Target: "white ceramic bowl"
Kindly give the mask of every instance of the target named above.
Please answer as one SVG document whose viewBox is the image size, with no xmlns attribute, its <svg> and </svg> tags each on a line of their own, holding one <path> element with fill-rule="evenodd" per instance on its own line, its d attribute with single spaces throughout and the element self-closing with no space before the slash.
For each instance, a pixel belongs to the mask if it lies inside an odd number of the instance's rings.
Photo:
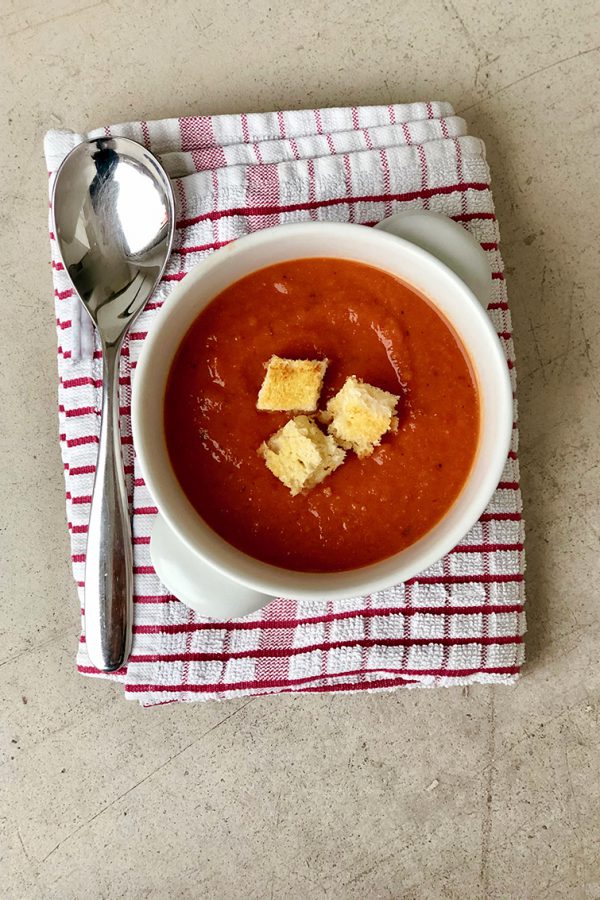
<svg viewBox="0 0 600 900">
<path fill-rule="evenodd" d="M 456 545 L 481 515 L 498 483 L 508 454 L 512 423 L 512 391 L 503 349 L 484 308 L 463 280 L 437 258 L 417 245 L 388 233 L 358 225 L 333 223 L 305 223 L 279 226 L 244 237 L 219 250 L 192 270 L 171 294 L 146 339 L 136 372 L 132 408 L 134 443 L 144 477 L 165 524 L 190 553 L 237 584 L 269 596 L 334 599 L 365 594 L 408 579 L 435 562 Z M 413 545 L 384 561 L 351 571 L 320 574 L 294 572 L 258 561 L 231 546 L 207 525 L 186 498 L 170 464 L 163 429 L 163 405 L 167 376 L 180 342 L 201 310 L 224 289 L 253 271 L 281 261 L 310 257 L 329 257 L 355 260 L 380 268 L 404 280 L 428 297 L 454 328 L 469 355 L 478 384 L 481 407 L 480 439 L 474 464 L 461 494 L 440 522 Z M 468 248 L 458 249 L 458 253 L 468 257 Z"/>
</svg>

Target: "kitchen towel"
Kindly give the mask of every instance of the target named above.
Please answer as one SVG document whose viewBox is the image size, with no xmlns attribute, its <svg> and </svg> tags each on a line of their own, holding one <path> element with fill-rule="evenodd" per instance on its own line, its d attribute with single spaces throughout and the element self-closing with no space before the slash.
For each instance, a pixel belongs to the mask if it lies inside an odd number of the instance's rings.
<svg viewBox="0 0 600 900">
<path fill-rule="evenodd" d="M 190 117 L 107 126 L 84 135 L 57 129 L 46 134 L 45 151 L 50 184 L 63 158 L 81 139 L 121 135 L 137 140 L 158 155 L 172 179 L 177 206 L 177 225 L 173 252 L 161 282 L 124 344 L 120 371 L 122 444 L 131 506 L 134 549 L 134 642 L 128 667 L 104 677 L 120 679 L 126 695 L 146 705 L 283 692 L 355 691 L 478 683 L 513 683 L 524 661 L 524 552 L 518 465 L 516 400 L 512 444 L 501 482 L 480 520 L 449 555 L 412 580 L 370 595 L 338 601 L 293 601 L 279 597 L 263 610 L 243 618 L 218 621 L 201 618 L 171 596 L 155 575 L 149 554 L 149 537 L 157 510 L 138 469 L 131 435 L 130 404 L 136 364 L 146 335 L 173 288 L 199 260 L 242 235 L 288 221 L 345 221 L 371 226 L 400 209 L 423 208 L 449 215 L 475 236 L 488 256 L 493 292 L 488 311 L 504 347 L 515 388 L 514 354 L 509 310 L 488 166 L 482 141 L 467 134 L 466 125 L 446 102 Z M 58 344 L 60 434 L 74 575 L 82 604 L 86 536 L 98 441 L 102 361 L 97 338 L 69 283 L 51 233 L 52 261 Z M 84 674 L 101 676 L 89 663 L 82 635 L 77 668 Z"/>
</svg>

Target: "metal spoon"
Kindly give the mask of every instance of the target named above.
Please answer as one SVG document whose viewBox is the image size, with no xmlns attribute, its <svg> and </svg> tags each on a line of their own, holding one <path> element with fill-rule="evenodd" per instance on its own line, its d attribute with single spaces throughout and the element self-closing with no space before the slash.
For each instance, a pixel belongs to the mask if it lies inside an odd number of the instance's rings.
<svg viewBox="0 0 600 900">
<path fill-rule="evenodd" d="M 164 270 L 171 251 L 175 221 L 173 193 L 167 175 L 155 157 L 137 142 L 122 138 L 105 138 L 81 143 L 70 152 L 58 170 L 53 188 L 52 205 L 55 233 L 63 263 L 77 293 L 99 331 L 103 356 L 103 389 L 100 440 L 88 531 L 85 576 L 85 625 L 87 652 L 93 665 L 102 671 L 114 671 L 127 660 L 131 647 L 133 578 L 131 532 L 119 429 L 119 357 L 125 334 L 148 300 Z"/>
</svg>

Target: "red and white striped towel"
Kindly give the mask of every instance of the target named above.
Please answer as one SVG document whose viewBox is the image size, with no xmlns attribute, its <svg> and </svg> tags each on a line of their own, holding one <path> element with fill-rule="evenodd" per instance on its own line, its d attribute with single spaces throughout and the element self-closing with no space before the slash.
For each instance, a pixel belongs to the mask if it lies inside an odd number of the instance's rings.
<svg viewBox="0 0 600 900">
<path fill-rule="evenodd" d="M 244 695 L 297 691 L 385 690 L 397 687 L 513 682 L 524 659 L 524 557 L 517 449 L 516 406 L 512 445 L 501 482 L 484 515 L 454 551 L 415 579 L 369 596 L 331 602 L 274 600 L 268 607 L 241 620 L 203 620 L 169 594 L 153 572 L 148 544 L 156 509 L 138 469 L 132 444 L 130 414 L 131 385 L 142 344 L 157 312 L 175 284 L 203 257 L 241 235 L 280 223 L 306 220 L 347 221 L 371 225 L 400 209 L 424 207 L 449 215 L 475 235 L 488 255 L 494 285 L 489 314 L 501 338 L 514 380 L 514 354 L 498 232 L 483 142 L 466 134 L 465 124 L 447 103 L 429 103 L 184 118 L 107 127 L 84 135 L 52 130 L 45 138 L 45 152 L 51 179 L 67 152 L 85 137 L 120 135 L 136 139 L 158 154 L 173 180 L 178 207 L 175 246 L 164 277 L 124 345 L 121 369 L 122 441 L 133 516 L 135 614 L 133 652 L 127 668 L 111 676 L 122 680 L 126 695 L 148 705 L 176 700 L 222 699 Z M 87 526 L 99 429 L 101 355 L 95 336 L 74 297 L 51 235 L 58 343 L 60 437 L 65 473 L 73 568 L 82 601 Z M 77 666 L 83 674 L 100 674 L 90 666 L 82 637 Z"/>
</svg>

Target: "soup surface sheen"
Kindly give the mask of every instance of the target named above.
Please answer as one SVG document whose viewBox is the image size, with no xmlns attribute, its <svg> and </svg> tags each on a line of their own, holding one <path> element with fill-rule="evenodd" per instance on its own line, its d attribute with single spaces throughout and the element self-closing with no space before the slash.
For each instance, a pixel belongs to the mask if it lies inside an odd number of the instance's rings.
<svg viewBox="0 0 600 900">
<path fill-rule="evenodd" d="M 185 335 L 172 365 L 165 393 L 165 435 L 172 466 L 188 499 L 206 522 L 227 541 L 253 558 L 298 571 L 327 572 L 353 569 L 382 560 L 414 543 L 440 520 L 460 493 L 474 459 L 479 433 L 479 400 L 471 369 L 461 345 L 447 323 L 423 297 L 389 273 L 354 261 L 316 258 L 279 263 L 246 276 L 215 298 L 200 314 Z M 289 413 L 257 412 L 256 399 L 265 374 L 264 365 L 273 354 L 287 358 L 330 359 L 320 402 L 321 410 L 350 374 L 400 396 L 398 433 L 386 435 L 370 457 L 360 460 L 350 451 L 343 465 L 310 492 L 296 497 L 267 469 L 256 448 L 292 417 Z"/>
</svg>

